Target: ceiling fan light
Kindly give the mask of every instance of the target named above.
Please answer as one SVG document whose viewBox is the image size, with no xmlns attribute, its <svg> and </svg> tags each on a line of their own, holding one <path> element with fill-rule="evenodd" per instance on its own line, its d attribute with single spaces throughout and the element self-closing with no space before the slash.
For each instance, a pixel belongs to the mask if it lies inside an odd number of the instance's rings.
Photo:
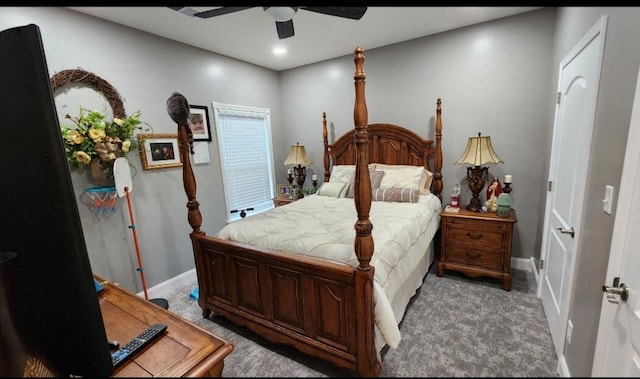
<svg viewBox="0 0 640 379">
<path fill-rule="evenodd" d="M 272 18 L 276 21 L 284 22 L 292 19 L 296 11 L 293 7 L 266 7 L 265 12 Z"/>
</svg>

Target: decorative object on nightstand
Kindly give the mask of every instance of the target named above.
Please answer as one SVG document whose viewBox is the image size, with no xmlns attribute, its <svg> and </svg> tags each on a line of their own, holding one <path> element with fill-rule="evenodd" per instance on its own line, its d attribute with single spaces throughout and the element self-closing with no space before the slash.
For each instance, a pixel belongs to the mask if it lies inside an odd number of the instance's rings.
<svg viewBox="0 0 640 379">
<path fill-rule="evenodd" d="M 497 176 L 496 178 L 495 176 L 492 182 L 487 189 L 486 195 L 486 199 L 487 199 L 485 204 L 488 210 L 493 212 L 497 211 L 497 198 L 501 195 L 503 191 L 502 186 Z"/>
<path fill-rule="evenodd" d="M 502 192 L 504 193 L 500 194 L 497 200 L 497 212 L 498 216 L 503 217 L 509 217 L 511 209 L 511 203 L 512 203 L 511 199 L 510 194 Z"/>
<path fill-rule="evenodd" d="M 293 181 L 293 178 L 292 173 L 293 175 L 293 170 L 294 169 L 290 168 L 287 171 L 288 177 L 287 175 L 287 180 L 290 185 L 292 185 Z"/>
<path fill-rule="evenodd" d="M 450 203 L 449 205 L 453 208 L 459 208 L 460 206 L 460 191 L 461 193 L 460 184 L 456 183 L 450 196 Z"/>
<path fill-rule="evenodd" d="M 277 197 L 282 199 L 283 198 L 291 198 L 292 188 L 291 184 L 287 185 L 288 184 L 278 184 L 277 187 Z"/>
<path fill-rule="evenodd" d="M 499 195 L 497 202 L 498 207 L 497 212 L 500 217 L 508 217 L 512 206 L 512 199 L 510 195 L 512 190 L 511 186 L 512 182 L 512 175 L 504 175 L 504 184 L 503 193 Z"/>
<path fill-rule="evenodd" d="M 450 196 L 450 203 L 446 205 L 444 211 L 450 213 L 455 213 L 459 212 L 460 206 L 460 184 L 456 183 Z"/>
<path fill-rule="evenodd" d="M 312 177 L 312 181 L 314 188 L 314 189 L 317 193 L 318 179 L 318 178 L 316 174 L 313 174 Z"/>
<path fill-rule="evenodd" d="M 293 169 L 294 173 L 295 180 L 297 184 L 296 190 L 298 198 L 304 197 L 304 194 L 302 190 L 306 177 L 306 166 L 312 165 L 312 162 L 308 156 L 303 145 L 301 146 L 298 142 L 295 146 L 291 146 L 288 158 L 284 162 L 284 166 L 294 165 Z"/>
<path fill-rule="evenodd" d="M 509 194 L 512 190 L 511 186 L 512 180 L 512 175 L 505 175 L 504 178 L 504 185 L 503 192 Z"/>
<path fill-rule="evenodd" d="M 482 206 L 479 196 L 480 191 L 484 188 L 485 183 L 488 176 L 488 167 L 482 167 L 480 166 L 489 163 L 497 164 L 498 163 L 504 163 L 497 155 L 493 149 L 490 138 L 490 136 L 482 136 L 479 132 L 477 137 L 470 137 L 465 151 L 455 164 L 461 164 L 467 163 L 473 165 L 473 167 L 467 167 L 467 178 L 469 187 L 472 193 L 472 197 L 466 209 L 472 211 L 478 211 Z"/>
</svg>

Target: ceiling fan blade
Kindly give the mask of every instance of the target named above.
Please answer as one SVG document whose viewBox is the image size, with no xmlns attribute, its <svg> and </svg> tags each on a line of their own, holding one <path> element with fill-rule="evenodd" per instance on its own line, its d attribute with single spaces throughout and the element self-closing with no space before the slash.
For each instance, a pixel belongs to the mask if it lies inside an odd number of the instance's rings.
<svg viewBox="0 0 640 379">
<path fill-rule="evenodd" d="M 358 20 L 363 17 L 363 16 L 367 10 L 367 7 L 310 7 L 304 6 L 299 8 L 318 13 L 334 16 L 351 19 Z"/>
<path fill-rule="evenodd" d="M 250 6 L 247 6 L 245 7 L 222 7 L 206 11 L 195 13 L 194 16 L 201 18 L 208 18 L 227 14 L 247 9 L 254 7 Z"/>
<path fill-rule="evenodd" d="M 276 27 L 279 39 L 283 39 L 288 38 L 294 36 L 294 28 L 293 21 L 291 18 L 290 20 L 281 22 L 279 21 L 275 21 L 276 25 Z"/>
</svg>

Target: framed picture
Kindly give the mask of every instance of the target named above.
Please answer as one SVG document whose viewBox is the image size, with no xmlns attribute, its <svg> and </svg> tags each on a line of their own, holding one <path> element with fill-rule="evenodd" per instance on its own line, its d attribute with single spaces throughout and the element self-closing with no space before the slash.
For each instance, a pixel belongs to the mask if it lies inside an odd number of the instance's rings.
<svg viewBox="0 0 640 379">
<path fill-rule="evenodd" d="M 193 135 L 193 141 L 212 141 L 208 112 L 208 107 L 205 106 L 193 105 L 190 104 L 190 114 L 188 119 L 188 123 Z"/>
<path fill-rule="evenodd" d="M 178 143 L 177 134 L 137 134 L 138 139 L 142 165 L 143 170 L 159 169 L 163 168 L 178 167 L 182 166 L 182 162 L 180 157 Z"/>
<path fill-rule="evenodd" d="M 289 198 L 291 194 L 292 188 L 293 187 L 289 184 L 278 184 L 277 187 L 277 197 L 280 198 Z"/>
</svg>

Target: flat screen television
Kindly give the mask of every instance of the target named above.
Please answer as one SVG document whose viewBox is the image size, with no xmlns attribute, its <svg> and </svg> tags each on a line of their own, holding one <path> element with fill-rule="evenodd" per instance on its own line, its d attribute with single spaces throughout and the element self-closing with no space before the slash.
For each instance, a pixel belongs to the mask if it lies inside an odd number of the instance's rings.
<svg viewBox="0 0 640 379">
<path fill-rule="evenodd" d="M 0 235 L 0 376 L 22 376 L 26 361 L 33 362 L 35 358 L 55 374 L 94 377 L 110 376 L 113 372 L 111 357 L 71 179 L 53 96 L 39 26 L 30 24 L 0 31 L 0 215 L 2 219 Z"/>
</svg>

